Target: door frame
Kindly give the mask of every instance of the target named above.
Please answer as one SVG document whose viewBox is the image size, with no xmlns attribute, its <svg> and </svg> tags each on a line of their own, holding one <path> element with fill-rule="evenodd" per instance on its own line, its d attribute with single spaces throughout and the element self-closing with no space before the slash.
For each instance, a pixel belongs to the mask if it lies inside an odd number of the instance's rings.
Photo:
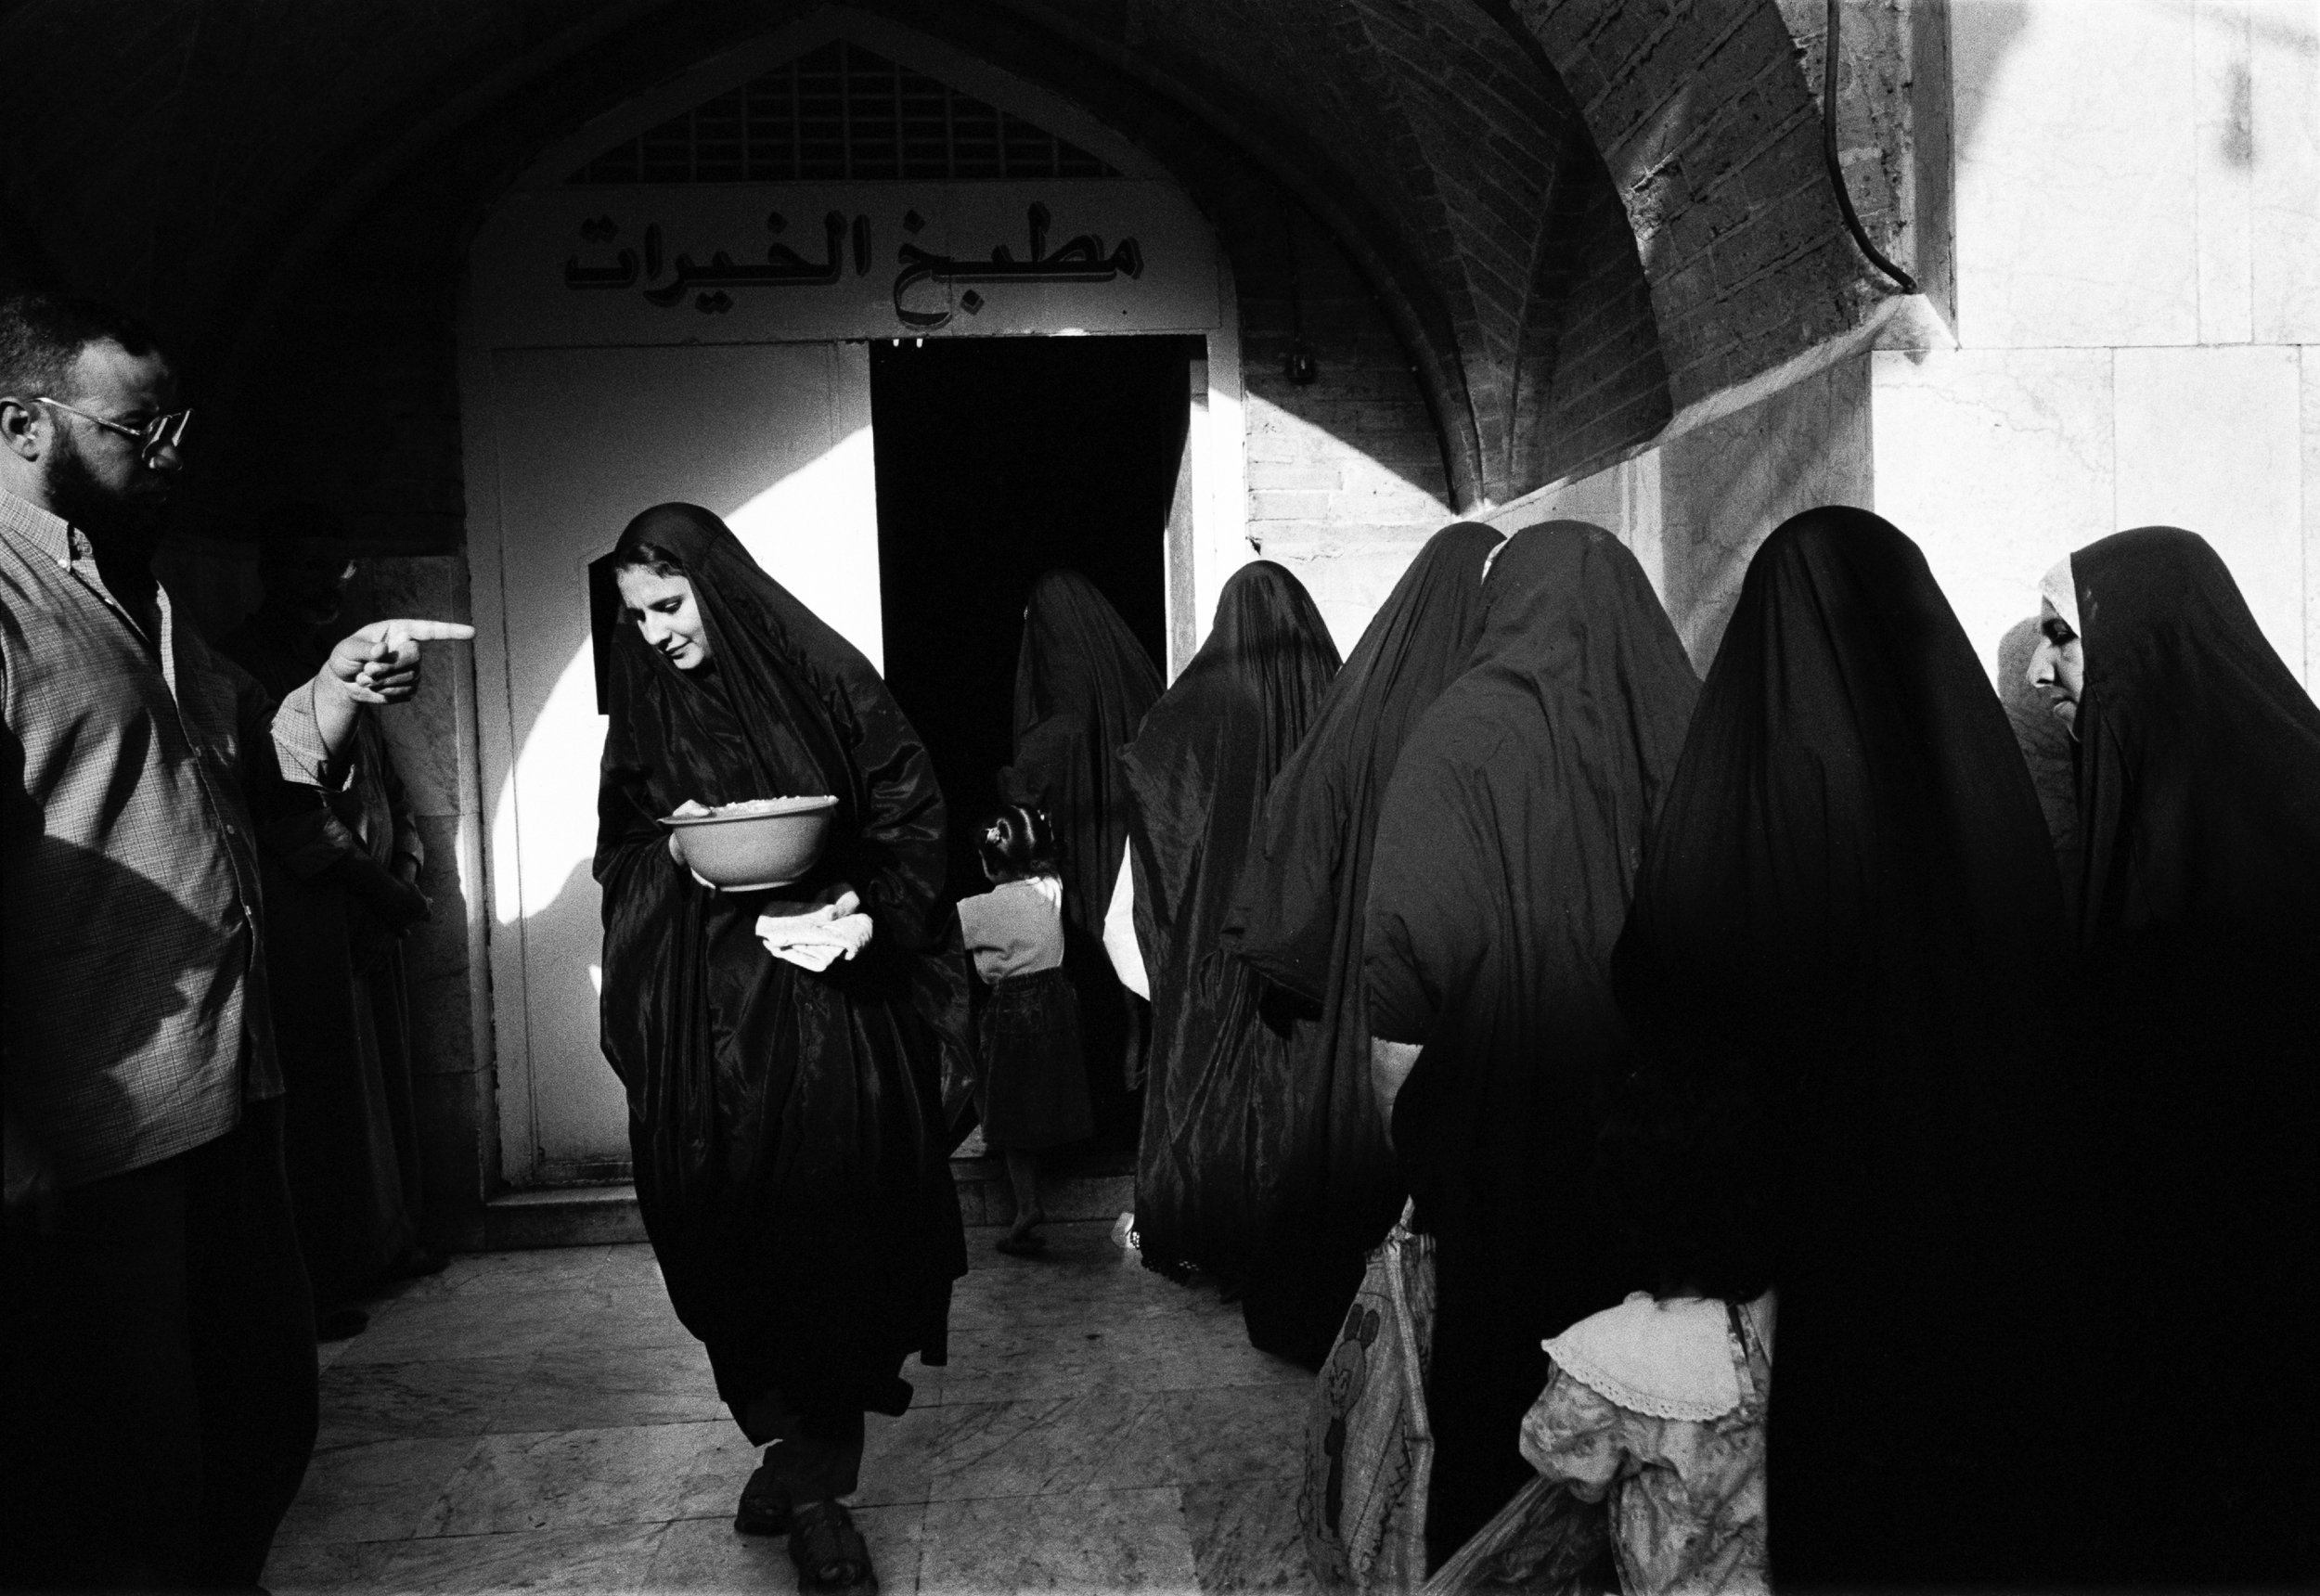
<svg viewBox="0 0 2320 1596">
<path fill-rule="evenodd" d="M 496 1089 L 499 1178 L 506 1186 L 527 1189 L 569 1172 L 544 1169 L 533 1102 L 544 1074 L 533 1058 L 522 920 L 498 920 L 494 834 L 521 749 L 508 667 L 507 598 L 499 420 L 491 358 L 497 349 L 540 345 L 501 339 L 479 321 L 477 278 L 505 265 L 483 257 L 487 232 L 480 235 L 457 316 L 458 380 L 465 461 L 466 556 L 472 611 L 483 855 L 468 896 L 489 954 L 489 992 L 470 1007 L 477 1058 L 490 1061 Z M 1229 262 L 1211 231 L 1198 240 L 1213 263 L 1217 279 L 1216 325 L 1201 330 L 1206 356 L 1192 365 L 1181 496 L 1189 515 L 1171 515 L 1165 559 L 1169 680 L 1179 673 L 1205 635 L 1225 579 L 1257 556 L 1248 541 L 1245 402 L 1237 296 Z M 1038 88 L 882 18 L 837 7 L 730 53 L 592 122 L 535 163 L 507 197 L 554 186 L 595 150 L 830 39 L 846 37 L 973 92 L 1074 140 L 1129 175 L 1178 187 L 1166 173 L 1121 135 Z M 729 341 L 766 343 L 831 341 L 824 332 Z M 1107 336 L 1058 326 L 1051 336 Z M 781 185 L 732 185 L 776 195 Z"/>
</svg>

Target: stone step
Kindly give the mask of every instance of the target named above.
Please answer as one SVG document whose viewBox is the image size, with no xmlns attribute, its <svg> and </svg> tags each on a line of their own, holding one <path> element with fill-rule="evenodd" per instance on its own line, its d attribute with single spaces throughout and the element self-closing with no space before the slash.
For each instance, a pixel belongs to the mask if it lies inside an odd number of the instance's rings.
<svg viewBox="0 0 2320 1596">
<path fill-rule="evenodd" d="M 643 1242 L 647 1239 L 632 1183 L 544 1188 L 504 1193 L 486 1204 L 481 1231 L 463 1251 L 499 1251 Z M 1042 1200 L 1050 1220 L 1114 1220 L 1134 1206 L 1133 1156 L 1124 1152 L 1067 1152 L 1052 1158 L 1041 1179 Z M 1012 1192 L 1002 1160 L 986 1154 L 977 1138 L 950 1161 L 964 1223 L 971 1228 L 1011 1224 L 1015 1214 Z"/>
</svg>

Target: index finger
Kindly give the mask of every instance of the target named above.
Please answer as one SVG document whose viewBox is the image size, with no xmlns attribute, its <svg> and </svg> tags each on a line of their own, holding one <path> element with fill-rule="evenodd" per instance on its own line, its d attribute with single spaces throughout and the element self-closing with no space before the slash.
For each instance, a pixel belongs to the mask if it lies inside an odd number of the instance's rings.
<svg viewBox="0 0 2320 1596">
<path fill-rule="evenodd" d="M 475 635 L 474 627 L 465 624 L 420 619 L 394 619 L 384 623 L 388 636 L 408 641 L 449 641 L 472 639 Z"/>
</svg>

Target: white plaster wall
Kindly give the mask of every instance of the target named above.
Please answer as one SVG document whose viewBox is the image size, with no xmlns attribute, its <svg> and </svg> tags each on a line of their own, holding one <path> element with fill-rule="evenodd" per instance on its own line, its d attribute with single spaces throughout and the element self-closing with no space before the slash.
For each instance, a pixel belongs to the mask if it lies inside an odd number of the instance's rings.
<svg viewBox="0 0 2320 1596">
<path fill-rule="evenodd" d="M 1955 347 L 1879 351 L 1871 365 L 1876 508 L 1921 542 L 1987 663 L 2009 626 L 2035 611 L 2037 576 L 2069 550 L 2127 526 L 2168 522 L 2200 532 L 2223 554 L 2275 647 L 2310 687 L 2320 662 L 2320 452 L 2314 414 L 2320 339 L 2320 6 L 2307 0 L 1957 0 L 1953 8 L 1956 148 L 1957 320 Z"/>
</svg>

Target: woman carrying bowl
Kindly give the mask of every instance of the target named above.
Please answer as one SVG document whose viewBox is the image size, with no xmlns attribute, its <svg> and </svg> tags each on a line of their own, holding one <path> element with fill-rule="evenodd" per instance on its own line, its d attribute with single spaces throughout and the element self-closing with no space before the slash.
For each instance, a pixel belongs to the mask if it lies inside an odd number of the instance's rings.
<svg viewBox="0 0 2320 1596">
<path fill-rule="evenodd" d="M 943 901 L 945 807 L 924 747 L 867 660 L 762 570 L 716 516 L 674 503 L 638 515 L 599 568 L 617 586 L 620 622 L 604 640 L 602 690 L 608 719 L 594 874 L 603 888 L 602 1048 L 626 1089 L 639 1204 L 678 1318 L 705 1344 L 720 1394 L 764 1460 L 741 1493 L 737 1529 L 788 1537 L 805 1590 L 842 1590 L 871 1579 L 869 1551 L 841 1499 L 856 1488 L 867 1410 L 899 1416 L 912 1398 L 903 1361 L 944 1362 L 951 1282 L 967 1270 L 960 1215 L 940 1133 L 943 1053 L 963 1036 L 965 988 Z M 835 796 L 824 849 L 797 880 L 754 890 L 717 888 L 683 862 L 685 828 L 662 824 L 677 813 L 818 793 Z"/>
</svg>

